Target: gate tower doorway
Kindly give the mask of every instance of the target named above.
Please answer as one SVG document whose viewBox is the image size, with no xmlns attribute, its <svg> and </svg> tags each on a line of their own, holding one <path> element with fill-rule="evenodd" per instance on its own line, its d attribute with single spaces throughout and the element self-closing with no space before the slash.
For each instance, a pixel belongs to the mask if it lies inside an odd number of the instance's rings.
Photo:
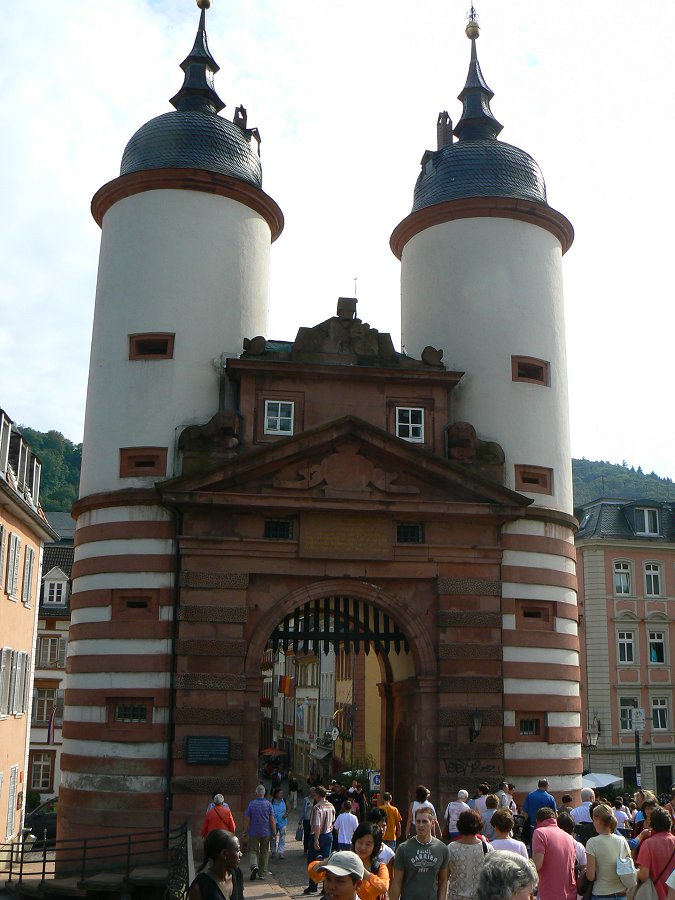
<svg viewBox="0 0 675 900">
<path fill-rule="evenodd" d="M 392 617 L 373 603 L 356 596 L 328 594 L 305 602 L 287 614 L 273 629 L 264 653 L 261 710 L 260 748 L 277 747 L 285 753 L 288 767 L 302 777 L 320 777 L 323 783 L 341 772 L 358 768 L 371 768 L 381 773 L 382 788 L 393 792 L 395 782 L 402 786 L 406 783 L 405 773 L 399 772 L 392 739 L 403 715 L 402 706 L 396 698 L 406 694 L 399 688 L 415 678 L 408 638 Z M 401 795 L 399 803 L 407 802 L 407 795 Z"/>
</svg>

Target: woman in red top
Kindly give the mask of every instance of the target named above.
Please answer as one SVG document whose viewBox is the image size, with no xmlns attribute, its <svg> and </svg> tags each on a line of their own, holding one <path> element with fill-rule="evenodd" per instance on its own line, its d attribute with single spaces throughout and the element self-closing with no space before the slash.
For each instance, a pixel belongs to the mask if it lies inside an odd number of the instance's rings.
<svg viewBox="0 0 675 900">
<path fill-rule="evenodd" d="M 666 900 L 668 889 L 665 881 L 675 869 L 675 836 L 671 835 L 672 819 L 665 809 L 657 808 L 652 812 L 650 821 L 651 835 L 642 842 L 637 856 L 638 874 L 638 881 L 642 882 L 651 877 L 660 900 Z"/>
<path fill-rule="evenodd" d="M 214 806 L 206 812 L 201 831 L 201 837 L 206 838 L 209 833 L 217 829 L 223 829 L 233 834 L 236 829 L 236 825 L 229 807 L 224 805 L 224 798 L 222 794 L 216 794 L 213 799 Z"/>
</svg>

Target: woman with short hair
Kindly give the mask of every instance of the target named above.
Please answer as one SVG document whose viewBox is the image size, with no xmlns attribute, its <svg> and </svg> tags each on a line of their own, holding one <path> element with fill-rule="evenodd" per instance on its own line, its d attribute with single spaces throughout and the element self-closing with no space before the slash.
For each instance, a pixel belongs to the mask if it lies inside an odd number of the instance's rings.
<svg viewBox="0 0 675 900">
<path fill-rule="evenodd" d="M 528 900 L 536 893 L 538 885 L 538 877 L 536 868 L 528 857 L 507 850 L 503 850 L 491 854 L 486 857 L 480 872 L 477 894 L 477 900 Z"/>
<path fill-rule="evenodd" d="M 188 900 L 243 900 L 243 878 L 239 865 L 241 853 L 238 837 L 222 828 L 210 832 L 204 842 L 204 861 L 189 889 Z"/>
<path fill-rule="evenodd" d="M 462 812 L 471 811 L 467 803 L 468 793 L 466 790 L 460 790 L 457 794 L 457 800 L 451 802 L 447 805 L 444 816 L 445 825 L 448 833 L 448 841 L 454 841 L 459 835 L 457 828 L 457 821 L 459 816 Z"/>
<path fill-rule="evenodd" d="M 495 837 L 492 841 L 492 846 L 494 850 L 503 850 L 518 854 L 526 859 L 529 858 L 527 849 L 524 843 L 510 836 L 512 832 L 515 824 L 512 812 L 508 809 L 503 808 L 495 811 L 492 817 L 491 823 L 495 832 Z"/>
</svg>

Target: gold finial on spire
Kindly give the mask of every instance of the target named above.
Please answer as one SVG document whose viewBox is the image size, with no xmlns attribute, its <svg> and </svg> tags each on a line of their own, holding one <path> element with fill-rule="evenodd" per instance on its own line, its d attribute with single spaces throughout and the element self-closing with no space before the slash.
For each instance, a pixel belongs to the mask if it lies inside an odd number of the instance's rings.
<svg viewBox="0 0 675 900">
<path fill-rule="evenodd" d="M 197 5 L 200 9 L 205 10 L 209 9 L 211 6 L 211 0 L 196 0 L 197 4 Z"/>
<path fill-rule="evenodd" d="M 466 15 L 469 21 L 466 27 L 465 32 L 469 39 L 474 40 L 478 38 L 480 34 L 480 27 L 478 24 L 478 15 L 472 2 L 469 13 Z"/>
</svg>

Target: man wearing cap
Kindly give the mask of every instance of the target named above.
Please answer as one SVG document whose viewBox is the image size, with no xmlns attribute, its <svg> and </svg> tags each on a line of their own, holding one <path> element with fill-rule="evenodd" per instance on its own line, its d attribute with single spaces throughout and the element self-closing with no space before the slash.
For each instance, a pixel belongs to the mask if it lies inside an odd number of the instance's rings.
<svg viewBox="0 0 675 900">
<path fill-rule="evenodd" d="M 421 806 L 415 812 L 415 836 L 399 845 L 394 859 L 392 880 L 389 890 L 389 900 L 445 900 L 449 870 L 449 853 L 447 845 L 431 835 L 435 820 L 433 812 L 429 806 Z"/>
<path fill-rule="evenodd" d="M 352 851 L 338 851 L 331 856 L 327 862 L 318 867 L 316 871 L 325 873 L 324 885 L 326 897 L 330 900 L 357 900 L 357 892 L 363 881 L 365 874 L 363 863 L 356 853 Z"/>
</svg>

